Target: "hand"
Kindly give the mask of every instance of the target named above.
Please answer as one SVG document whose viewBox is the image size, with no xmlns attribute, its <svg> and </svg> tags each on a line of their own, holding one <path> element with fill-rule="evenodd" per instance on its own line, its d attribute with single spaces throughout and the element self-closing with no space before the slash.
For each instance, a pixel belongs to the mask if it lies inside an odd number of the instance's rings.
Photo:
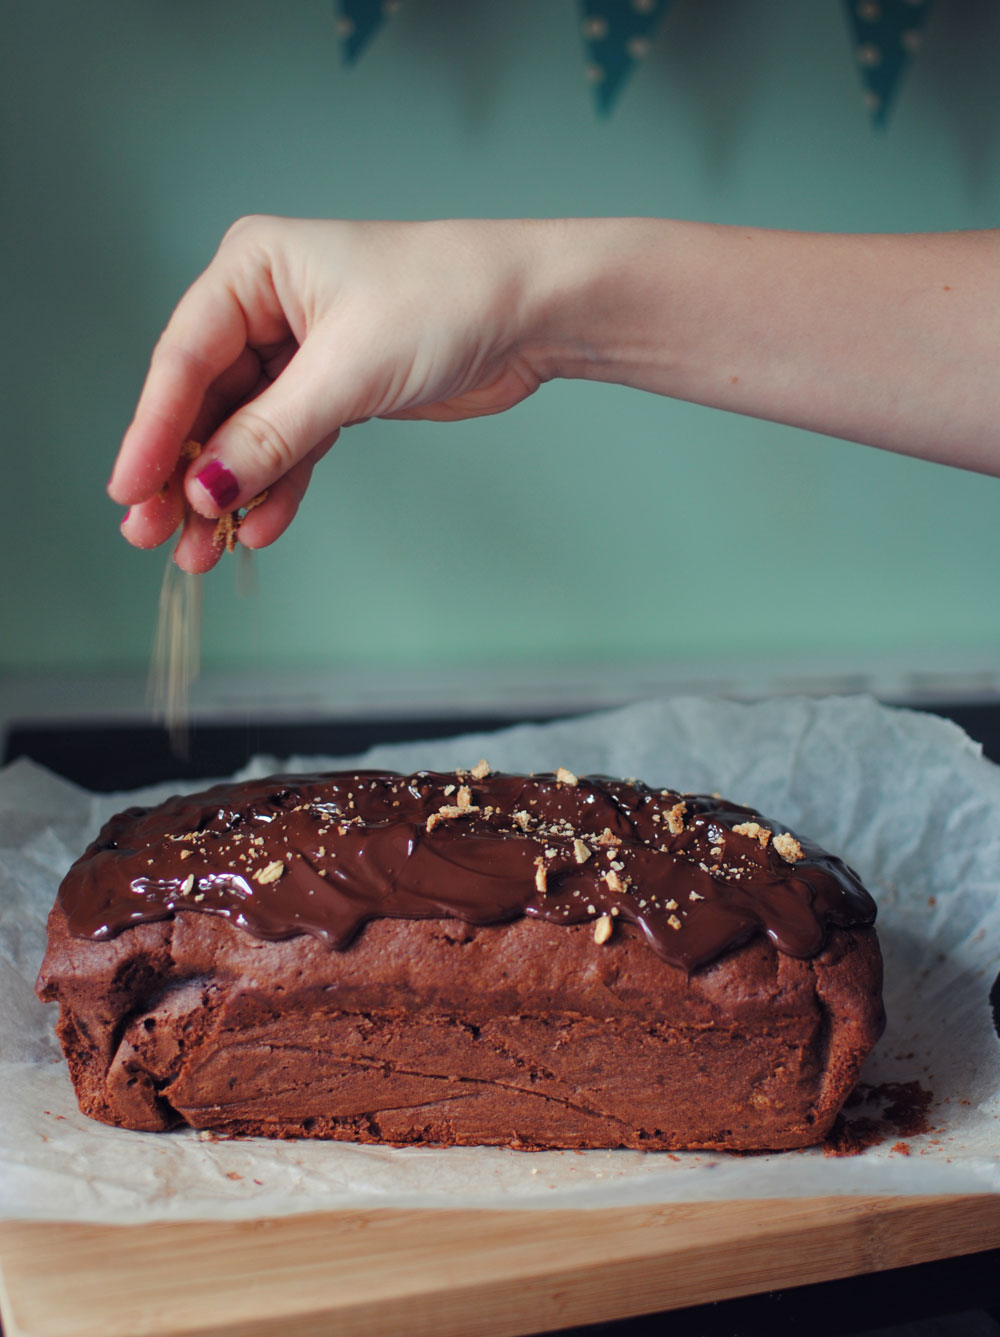
<svg viewBox="0 0 1000 1337">
<path fill-rule="evenodd" d="M 307 488 L 313 468 L 334 443 L 342 427 L 375 417 L 453 420 L 501 412 L 530 395 L 544 378 L 528 354 L 528 314 L 538 285 L 527 278 L 541 224 L 528 222 L 351 223 L 255 217 L 241 220 L 228 232 L 210 266 L 184 295 L 155 348 L 134 419 L 125 434 L 108 489 L 113 500 L 131 507 L 121 527 L 125 538 L 142 549 L 160 545 L 183 525 L 174 560 L 189 572 L 212 568 L 222 549 L 213 537 L 218 516 L 244 507 L 266 489 L 268 497 L 243 519 L 238 539 L 251 549 L 268 545 L 288 527 Z M 183 447 L 192 438 L 205 446 L 198 458 L 185 457 Z"/>
</svg>

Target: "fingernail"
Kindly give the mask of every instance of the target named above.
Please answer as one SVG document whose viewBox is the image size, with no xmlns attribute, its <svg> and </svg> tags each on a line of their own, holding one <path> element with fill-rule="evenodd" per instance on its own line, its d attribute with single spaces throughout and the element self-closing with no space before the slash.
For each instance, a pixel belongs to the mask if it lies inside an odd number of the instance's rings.
<svg viewBox="0 0 1000 1337">
<path fill-rule="evenodd" d="M 201 472 L 196 475 L 195 479 L 208 493 L 217 507 L 228 510 L 239 495 L 240 488 L 235 476 L 218 460 L 212 460 Z"/>
</svg>

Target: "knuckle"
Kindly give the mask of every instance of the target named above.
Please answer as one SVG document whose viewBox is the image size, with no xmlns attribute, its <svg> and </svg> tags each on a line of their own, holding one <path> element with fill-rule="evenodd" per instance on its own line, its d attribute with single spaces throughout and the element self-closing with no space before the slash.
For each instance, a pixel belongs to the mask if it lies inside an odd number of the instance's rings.
<svg viewBox="0 0 1000 1337">
<path fill-rule="evenodd" d="M 222 238 L 221 247 L 229 249 L 238 244 L 242 245 L 252 241 L 263 232 L 269 220 L 268 215 L 253 214 L 243 216 L 235 220 L 227 229 Z"/>
<path fill-rule="evenodd" d="M 272 479 L 282 476 L 293 467 L 297 459 L 296 453 L 292 445 L 272 422 L 251 411 L 243 411 L 241 426 L 248 439 L 248 443 L 263 471 Z"/>
</svg>

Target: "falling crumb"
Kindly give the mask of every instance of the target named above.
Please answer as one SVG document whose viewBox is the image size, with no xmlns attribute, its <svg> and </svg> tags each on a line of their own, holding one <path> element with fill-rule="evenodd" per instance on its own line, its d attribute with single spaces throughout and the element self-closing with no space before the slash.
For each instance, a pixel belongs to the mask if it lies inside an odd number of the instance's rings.
<svg viewBox="0 0 1000 1337">
<path fill-rule="evenodd" d="M 574 773 L 563 767 L 561 767 L 556 770 L 555 776 L 557 783 L 564 784 L 572 787 L 578 785 L 578 778 Z"/>
<path fill-rule="evenodd" d="M 283 861 L 273 861 L 261 869 L 256 871 L 253 875 L 254 879 L 261 885 L 266 885 L 275 882 L 280 879 L 285 870 Z"/>
<path fill-rule="evenodd" d="M 605 914 L 596 921 L 594 932 L 594 940 L 599 946 L 608 941 L 612 935 L 613 929 L 613 921 L 610 915 Z"/>
<path fill-rule="evenodd" d="M 578 864 L 584 864 L 591 856 L 592 852 L 583 840 L 576 838 L 573 843 L 573 850 L 575 859 Z"/>
<path fill-rule="evenodd" d="M 796 862 L 804 857 L 802 848 L 798 840 L 787 832 L 773 838 L 773 847 L 786 862 Z"/>
</svg>

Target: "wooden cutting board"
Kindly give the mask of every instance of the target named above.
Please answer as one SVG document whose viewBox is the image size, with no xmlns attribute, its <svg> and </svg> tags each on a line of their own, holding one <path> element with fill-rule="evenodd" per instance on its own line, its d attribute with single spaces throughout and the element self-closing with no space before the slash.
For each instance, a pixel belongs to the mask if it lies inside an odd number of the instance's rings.
<svg viewBox="0 0 1000 1337">
<path fill-rule="evenodd" d="M 7 1337 L 317 1337 L 322 1333 L 346 1337 L 511 1337 L 901 1266 L 1000 1246 L 1000 1195 L 918 1197 L 848 1197 L 667 1205 L 570 1212 L 367 1211 L 317 1214 L 237 1223 L 206 1222 L 119 1227 L 40 1223 L 0 1223 L 0 1307 Z"/>
</svg>

